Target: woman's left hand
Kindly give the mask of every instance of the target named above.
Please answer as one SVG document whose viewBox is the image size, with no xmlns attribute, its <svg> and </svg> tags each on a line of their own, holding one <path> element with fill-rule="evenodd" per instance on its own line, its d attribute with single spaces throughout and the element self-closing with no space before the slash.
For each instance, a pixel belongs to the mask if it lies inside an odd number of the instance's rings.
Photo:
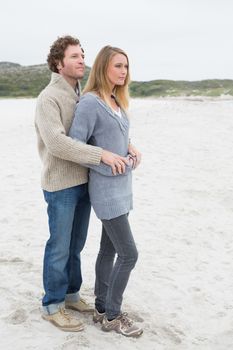
<svg viewBox="0 0 233 350">
<path fill-rule="evenodd" d="M 134 168 L 135 168 L 140 164 L 142 155 L 141 154 L 134 146 L 130 143 L 128 147 L 128 151 L 131 156 L 134 157 L 135 161 Z"/>
</svg>

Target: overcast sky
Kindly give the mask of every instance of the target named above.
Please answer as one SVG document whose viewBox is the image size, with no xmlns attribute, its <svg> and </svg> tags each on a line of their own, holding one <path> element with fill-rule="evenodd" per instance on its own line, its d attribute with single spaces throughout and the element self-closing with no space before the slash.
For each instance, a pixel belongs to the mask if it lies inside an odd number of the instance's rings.
<svg viewBox="0 0 233 350">
<path fill-rule="evenodd" d="M 0 11 L 0 61 L 9 61 L 29 65 L 45 63 L 49 47 L 58 36 L 69 34 L 79 38 L 85 51 L 87 65 L 92 65 L 97 52 L 105 45 L 109 44 L 124 49 L 129 55 L 132 80 L 174 79 L 179 80 L 195 80 L 219 78 L 226 78 L 233 79 L 233 0 L 91 0 L 36 0 L 1 0 Z"/>
</svg>

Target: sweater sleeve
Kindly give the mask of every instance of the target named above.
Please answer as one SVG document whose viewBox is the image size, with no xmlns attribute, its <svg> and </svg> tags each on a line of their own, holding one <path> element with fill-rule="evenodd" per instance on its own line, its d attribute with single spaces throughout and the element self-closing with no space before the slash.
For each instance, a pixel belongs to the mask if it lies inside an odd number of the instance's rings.
<svg viewBox="0 0 233 350">
<path fill-rule="evenodd" d="M 90 100 L 84 96 L 77 105 L 75 111 L 75 116 L 72 125 L 70 129 L 69 134 L 73 139 L 81 141 L 86 143 L 93 135 L 96 123 L 97 116 L 96 112 L 96 108 Z M 113 174 L 111 167 L 107 165 L 102 162 L 99 163 L 99 165 L 87 164 L 86 162 L 81 164 L 84 166 L 90 168 L 103 175 L 108 176 L 123 176 L 128 174 L 132 169 L 132 167 L 126 165 L 125 173 L 121 174 L 117 173 L 116 175 Z"/>
<path fill-rule="evenodd" d="M 122 174 L 117 173 L 116 175 L 113 174 L 112 171 L 111 167 L 107 165 L 102 162 L 101 161 L 99 165 L 83 164 L 82 165 L 86 167 L 90 168 L 101 174 L 105 176 L 122 176 L 128 175 L 131 170 L 132 172 L 132 167 L 127 165 L 126 164 L 125 170 L 126 171 Z"/>
<path fill-rule="evenodd" d="M 72 138 L 66 135 L 66 132 L 61 120 L 60 114 L 59 107 L 56 102 L 52 99 L 45 96 L 41 96 L 37 103 L 35 123 L 36 123 L 36 127 L 41 137 L 49 152 L 55 157 L 70 161 L 81 164 L 81 163 L 92 164 L 99 164 L 101 159 L 102 148 L 88 145 L 82 142 L 73 140 Z"/>
</svg>

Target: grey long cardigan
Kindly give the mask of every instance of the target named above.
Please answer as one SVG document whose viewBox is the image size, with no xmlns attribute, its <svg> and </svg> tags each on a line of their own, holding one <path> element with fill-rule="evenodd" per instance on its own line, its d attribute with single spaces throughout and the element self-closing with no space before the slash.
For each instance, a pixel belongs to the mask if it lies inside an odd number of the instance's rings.
<svg viewBox="0 0 233 350">
<path fill-rule="evenodd" d="M 87 93 L 81 97 L 80 102 L 76 105 L 75 116 L 69 134 L 73 138 L 92 145 L 101 147 L 106 150 L 113 152 L 125 157 L 128 153 L 129 131 L 129 120 L 123 110 L 121 110 L 122 118 L 115 114 L 109 106 L 95 94 Z M 126 172 L 122 175 L 113 175 L 110 167 L 101 162 L 99 166 L 83 164 L 90 168 L 89 175 L 89 191 L 91 203 L 96 214 L 99 219 L 104 219 L 108 220 L 127 213 L 132 209 L 132 170 L 130 166 L 126 166 Z"/>
</svg>

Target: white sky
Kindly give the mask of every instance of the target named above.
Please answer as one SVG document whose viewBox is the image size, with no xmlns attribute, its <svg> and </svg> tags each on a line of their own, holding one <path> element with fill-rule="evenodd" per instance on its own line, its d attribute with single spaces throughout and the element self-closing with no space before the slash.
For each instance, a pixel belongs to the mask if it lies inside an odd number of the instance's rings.
<svg viewBox="0 0 233 350">
<path fill-rule="evenodd" d="M 85 51 L 86 59 L 86 64 L 91 66 L 98 51 L 105 45 L 117 46 L 125 50 L 129 55 L 132 80 L 174 79 L 179 80 L 194 80 L 222 78 L 233 79 L 233 0 L 91 0 L 36 0 L 0 0 L 0 61 L 8 61 L 28 65 L 45 63 L 49 47 L 58 36 L 69 34 L 79 38 Z"/>
</svg>

